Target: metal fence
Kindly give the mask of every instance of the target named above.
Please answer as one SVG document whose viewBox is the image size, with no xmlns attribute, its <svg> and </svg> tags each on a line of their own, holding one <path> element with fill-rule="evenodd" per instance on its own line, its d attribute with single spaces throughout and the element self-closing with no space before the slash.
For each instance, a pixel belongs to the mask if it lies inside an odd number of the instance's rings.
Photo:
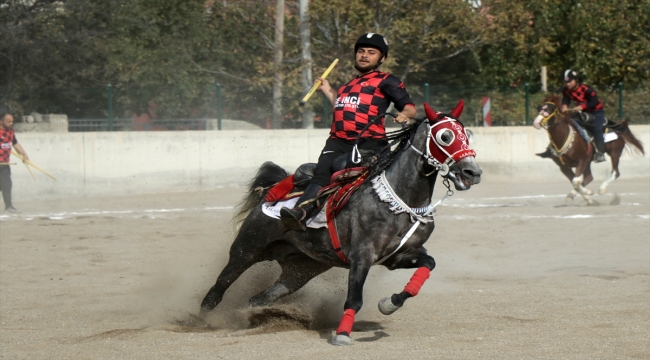
<svg viewBox="0 0 650 360">
<path fill-rule="evenodd" d="M 178 131 L 201 130 L 212 130 L 214 126 L 212 120 L 204 118 L 200 119 L 157 119 L 147 122 L 138 121 L 136 118 L 105 118 L 101 119 L 68 119 L 68 132 L 90 132 L 113 131 Z"/>
<path fill-rule="evenodd" d="M 53 114 L 67 114 L 70 132 L 114 131 L 222 130 L 222 118 L 242 120 L 262 128 L 271 128 L 272 101 L 270 93 L 259 90 L 243 88 L 229 88 L 220 84 L 211 84 L 189 89 L 177 87 L 144 87 L 122 88 L 109 85 L 103 88 L 79 89 L 44 89 L 42 98 L 33 97 L 23 108 L 40 108 L 42 112 Z M 439 111 L 450 111 L 462 97 L 465 101 L 465 109 L 460 120 L 470 126 L 480 126 L 484 124 L 485 105 L 489 103 L 492 126 L 530 125 L 536 114 L 535 110 L 545 95 L 537 85 L 520 84 L 504 88 L 482 88 L 463 86 L 449 86 L 431 85 L 427 83 L 419 86 L 407 84 L 408 91 L 419 108 L 420 117 L 424 114 L 421 104 L 425 101 Z M 650 107 L 647 100 L 650 95 L 650 88 L 626 90 L 622 83 L 615 87 L 606 89 L 596 89 L 605 106 L 607 116 L 611 119 L 629 117 L 632 123 L 643 124 L 650 123 Z M 282 128 L 302 128 L 302 108 L 297 105 L 302 94 L 287 91 L 283 103 L 283 113 Z M 329 128 L 333 109 L 323 94 L 315 94 L 307 104 L 314 112 L 314 128 Z M 560 90 L 551 88 L 550 92 L 559 94 Z"/>
</svg>

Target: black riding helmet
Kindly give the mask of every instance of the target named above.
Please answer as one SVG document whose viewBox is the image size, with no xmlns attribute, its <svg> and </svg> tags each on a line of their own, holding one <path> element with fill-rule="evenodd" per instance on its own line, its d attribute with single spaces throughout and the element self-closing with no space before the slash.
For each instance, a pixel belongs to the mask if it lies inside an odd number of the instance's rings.
<svg viewBox="0 0 650 360">
<path fill-rule="evenodd" d="M 576 80 L 580 82 L 578 73 L 576 71 L 569 69 L 568 69 L 563 72 L 561 79 L 564 82 L 568 82 L 572 80 Z"/>
<path fill-rule="evenodd" d="M 366 33 L 360 37 L 355 44 L 354 51 L 356 55 L 356 53 L 360 47 L 366 46 L 376 48 L 381 51 L 383 56 L 387 58 L 389 49 L 387 40 L 383 36 L 379 34 L 373 33 Z"/>
</svg>

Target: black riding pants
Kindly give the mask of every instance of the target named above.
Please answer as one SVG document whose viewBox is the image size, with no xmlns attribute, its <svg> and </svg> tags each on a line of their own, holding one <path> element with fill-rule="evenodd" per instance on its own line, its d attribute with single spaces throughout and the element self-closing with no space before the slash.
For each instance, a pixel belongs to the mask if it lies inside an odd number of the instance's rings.
<svg viewBox="0 0 650 360">
<path fill-rule="evenodd" d="M 340 156 L 344 154 L 351 154 L 355 141 L 335 138 L 329 138 L 326 142 L 325 146 L 322 151 L 316 167 L 314 171 L 314 176 L 310 183 L 316 184 L 323 187 L 329 184 L 333 173 L 332 166 L 335 160 Z M 361 139 L 358 148 L 361 149 L 379 151 L 389 143 L 385 140 L 373 139 Z"/>
<path fill-rule="evenodd" d="M 4 202 L 6 208 L 12 207 L 12 200 L 11 193 L 12 189 L 11 170 L 9 165 L 0 165 L 0 188 Z"/>
<path fill-rule="evenodd" d="M 594 141 L 599 152 L 604 153 L 605 148 L 604 144 L 604 140 L 603 129 L 605 121 L 605 115 L 604 110 L 598 110 L 591 113 L 595 118 L 594 122 L 590 124 L 591 126 L 592 132 L 594 136 Z"/>
</svg>

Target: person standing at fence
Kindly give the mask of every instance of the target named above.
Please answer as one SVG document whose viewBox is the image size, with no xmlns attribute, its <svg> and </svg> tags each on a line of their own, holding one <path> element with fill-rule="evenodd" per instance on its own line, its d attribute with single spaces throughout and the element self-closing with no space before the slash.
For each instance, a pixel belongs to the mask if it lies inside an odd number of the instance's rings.
<svg viewBox="0 0 650 360">
<path fill-rule="evenodd" d="M 387 57 L 389 48 L 386 39 L 380 34 L 368 33 L 361 36 L 354 45 L 355 65 L 358 75 L 336 91 L 326 79 L 316 79 L 323 82 L 318 89 L 324 93 L 334 108 L 333 119 L 330 134 L 321 153 L 312 179 L 294 208 L 283 207 L 279 215 L 286 229 L 305 231 L 305 221 L 313 215 L 319 207 L 316 201 L 308 202 L 316 197 L 321 188 L 329 184 L 332 173 L 332 164 L 340 155 L 352 152 L 357 136 L 375 117 L 386 112 L 391 102 L 399 112 L 393 120 L 399 123 L 409 123 L 410 119 L 417 115 L 417 110 L 402 81 L 394 76 L 377 69 Z M 387 145 L 386 132 L 383 117 L 380 122 L 370 125 L 358 144 L 359 149 L 363 149 L 379 151 Z"/>
<path fill-rule="evenodd" d="M 13 128 L 14 118 L 12 113 L 0 113 L 0 187 L 5 206 L 5 211 L 14 213 L 19 211 L 12 205 L 12 194 L 11 196 L 12 186 L 11 171 L 9 163 L 12 149 L 13 147 L 22 156 L 24 161 L 29 159 L 27 154 L 16 138 Z"/>
</svg>

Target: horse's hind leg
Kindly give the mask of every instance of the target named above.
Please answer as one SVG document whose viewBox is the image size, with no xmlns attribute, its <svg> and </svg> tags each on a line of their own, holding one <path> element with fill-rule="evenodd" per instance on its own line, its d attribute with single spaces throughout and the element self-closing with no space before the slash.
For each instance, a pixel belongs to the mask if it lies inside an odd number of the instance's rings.
<svg viewBox="0 0 650 360">
<path fill-rule="evenodd" d="M 419 248 L 396 258 L 393 263 L 385 265 L 390 269 L 405 268 L 418 268 L 402 292 L 398 294 L 394 294 L 381 300 L 378 305 L 380 311 L 385 315 L 389 315 L 401 308 L 406 300 L 417 295 L 423 284 L 429 277 L 430 272 L 435 268 L 435 260 L 427 254 L 425 248 Z"/>
<path fill-rule="evenodd" d="M 218 305 L 221 301 L 226 290 L 249 268 L 256 263 L 264 259 L 264 248 L 260 246 L 264 242 L 253 236 L 254 234 L 242 229 L 230 248 L 229 260 L 226 266 L 220 273 L 216 282 L 207 293 L 202 301 L 201 305 L 200 316 L 204 316 Z"/>
<path fill-rule="evenodd" d="M 282 273 L 278 280 L 271 286 L 262 292 L 250 299 L 249 303 L 251 307 L 260 306 L 268 306 L 280 298 L 290 294 L 303 287 L 305 284 L 318 275 L 330 269 L 333 266 L 323 263 L 321 263 L 303 254 L 296 254 L 287 259 L 277 260 L 282 269 Z"/>
<path fill-rule="evenodd" d="M 201 304 L 200 316 L 204 316 L 216 307 L 221 302 L 225 292 L 235 280 L 245 272 L 249 268 L 256 263 L 255 259 L 236 257 L 231 257 L 229 262 L 219 275 L 217 280 L 205 296 Z"/>
<path fill-rule="evenodd" d="M 619 163 L 624 147 L 624 142 L 616 143 L 618 142 L 613 142 L 610 147 L 607 148 L 607 153 L 610 155 L 612 167 L 612 171 L 609 176 L 600 186 L 598 190 L 598 194 L 601 195 L 605 194 L 608 186 L 611 183 L 621 175 L 618 168 Z"/>
</svg>

